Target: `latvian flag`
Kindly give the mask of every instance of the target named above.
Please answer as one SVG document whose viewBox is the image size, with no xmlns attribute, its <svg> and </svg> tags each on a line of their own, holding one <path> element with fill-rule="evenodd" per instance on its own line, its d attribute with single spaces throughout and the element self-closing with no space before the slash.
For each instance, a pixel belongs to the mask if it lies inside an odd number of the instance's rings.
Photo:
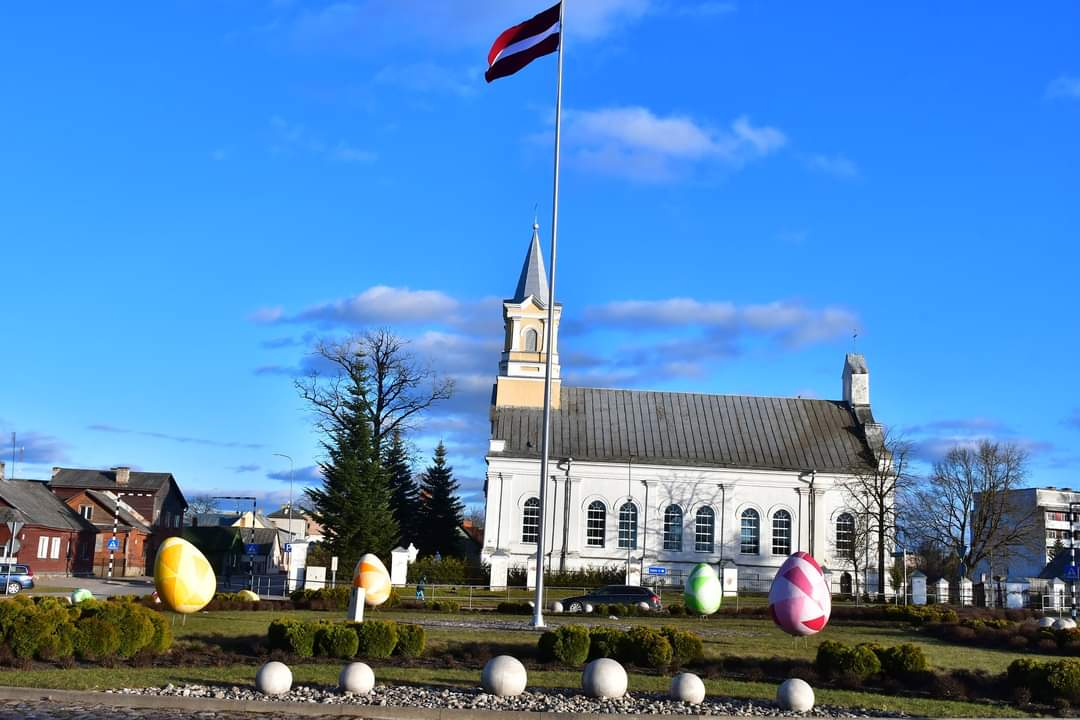
<svg viewBox="0 0 1080 720">
<path fill-rule="evenodd" d="M 515 73 L 535 59 L 554 52 L 558 49 L 560 40 L 560 2 L 527 21 L 506 30 L 498 37 L 490 49 L 488 59 L 489 66 L 484 78 L 489 82 Z"/>
</svg>

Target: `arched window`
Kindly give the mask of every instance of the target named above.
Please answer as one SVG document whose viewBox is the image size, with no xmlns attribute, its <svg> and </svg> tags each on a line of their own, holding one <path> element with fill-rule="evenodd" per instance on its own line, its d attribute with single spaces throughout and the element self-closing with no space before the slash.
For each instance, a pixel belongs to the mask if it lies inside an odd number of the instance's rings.
<svg viewBox="0 0 1080 720">
<path fill-rule="evenodd" d="M 840 577 L 840 594 L 846 596 L 851 596 L 853 593 L 853 585 L 851 573 L 845 572 Z"/>
<path fill-rule="evenodd" d="M 744 510 L 741 516 L 740 553 L 745 554 L 759 554 L 760 521 L 760 517 L 757 511 L 751 508 Z"/>
<path fill-rule="evenodd" d="M 785 510 L 779 510 L 773 514 L 772 523 L 772 554 L 786 556 L 791 553 L 791 535 L 792 519 L 790 513 Z"/>
<path fill-rule="evenodd" d="M 664 515 L 664 550 L 681 552 L 683 539 L 683 510 L 677 505 L 671 505 L 666 508 Z"/>
<path fill-rule="evenodd" d="M 540 502 L 538 498 L 533 497 L 527 499 L 523 507 L 522 520 L 522 543 L 537 543 L 539 538 Z"/>
<path fill-rule="evenodd" d="M 525 352 L 536 352 L 538 349 L 538 334 L 536 330 L 532 328 L 530 328 L 525 331 L 524 338 Z"/>
<path fill-rule="evenodd" d="M 715 527 L 715 515 L 713 510 L 709 507 L 702 507 L 697 510 L 695 517 L 695 552 L 712 552 L 714 547 Z"/>
<path fill-rule="evenodd" d="M 853 559 L 854 555 L 854 538 L 855 526 L 854 517 L 849 513 L 843 513 L 837 517 L 835 526 L 836 536 L 836 550 L 838 558 L 849 559 Z"/>
<path fill-rule="evenodd" d="M 587 507 L 586 530 L 586 545 L 592 547 L 603 547 L 605 542 L 606 510 L 602 501 L 594 501 Z"/>
<path fill-rule="evenodd" d="M 619 508 L 619 514 L 618 547 L 624 549 L 636 548 L 637 534 L 637 510 L 635 505 L 631 502 L 626 502 Z"/>
</svg>

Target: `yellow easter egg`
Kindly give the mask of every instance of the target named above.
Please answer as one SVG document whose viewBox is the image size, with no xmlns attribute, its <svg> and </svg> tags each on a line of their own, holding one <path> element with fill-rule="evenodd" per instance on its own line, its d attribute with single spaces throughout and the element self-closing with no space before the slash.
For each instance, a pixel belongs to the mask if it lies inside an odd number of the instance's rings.
<svg viewBox="0 0 1080 720">
<path fill-rule="evenodd" d="M 154 567 L 154 583 L 159 597 L 165 604 L 176 612 L 186 614 L 197 612 L 207 605 L 214 596 L 216 588 L 216 577 L 210 564 L 203 554 L 192 544 L 178 537 L 170 537 L 163 542 L 157 552 Z"/>
<path fill-rule="evenodd" d="M 255 602 L 261 601 L 259 595 L 252 591 L 247 589 L 245 589 L 238 592 L 239 599 L 246 601 Z"/>
<path fill-rule="evenodd" d="M 382 604 L 389 598 L 391 590 L 390 576 L 384 564 L 373 554 L 368 553 L 362 556 L 357 564 L 354 574 L 354 586 L 365 590 L 365 604 L 371 608 Z"/>
</svg>

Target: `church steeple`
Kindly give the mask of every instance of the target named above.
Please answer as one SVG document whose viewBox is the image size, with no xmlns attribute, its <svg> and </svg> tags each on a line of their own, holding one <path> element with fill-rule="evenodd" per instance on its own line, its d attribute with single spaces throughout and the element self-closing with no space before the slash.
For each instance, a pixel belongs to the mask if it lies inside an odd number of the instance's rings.
<svg viewBox="0 0 1080 720">
<path fill-rule="evenodd" d="M 544 261 L 540 245 L 538 223 L 534 222 L 532 239 L 524 261 L 512 302 L 522 303 L 530 295 L 537 299 L 545 308 L 549 297 L 549 292 Z"/>
<path fill-rule="evenodd" d="M 552 364 L 552 407 L 558 408 L 561 382 L 558 355 L 558 330 L 561 317 L 561 305 L 557 303 L 553 309 L 554 324 L 551 353 L 546 346 L 547 304 L 549 300 L 549 287 L 539 237 L 539 225 L 534 221 L 532 236 L 513 297 L 503 302 L 503 313 L 505 336 L 493 398 L 493 406 L 542 407 L 545 365 L 550 360 Z"/>
</svg>

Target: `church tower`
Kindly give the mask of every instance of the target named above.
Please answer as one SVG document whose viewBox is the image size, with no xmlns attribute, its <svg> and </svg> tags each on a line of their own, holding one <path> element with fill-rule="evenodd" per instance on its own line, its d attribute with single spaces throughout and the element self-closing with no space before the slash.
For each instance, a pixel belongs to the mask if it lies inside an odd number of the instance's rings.
<svg viewBox="0 0 1080 720">
<path fill-rule="evenodd" d="M 552 408 L 559 408 L 561 382 L 558 355 L 558 332 L 561 315 L 561 303 L 554 306 L 553 346 L 550 351 L 545 345 L 549 290 L 539 237 L 539 226 L 534 222 L 532 238 L 513 297 L 503 302 L 504 345 L 493 395 L 493 407 L 543 407 L 545 363 L 552 361 Z"/>
</svg>

